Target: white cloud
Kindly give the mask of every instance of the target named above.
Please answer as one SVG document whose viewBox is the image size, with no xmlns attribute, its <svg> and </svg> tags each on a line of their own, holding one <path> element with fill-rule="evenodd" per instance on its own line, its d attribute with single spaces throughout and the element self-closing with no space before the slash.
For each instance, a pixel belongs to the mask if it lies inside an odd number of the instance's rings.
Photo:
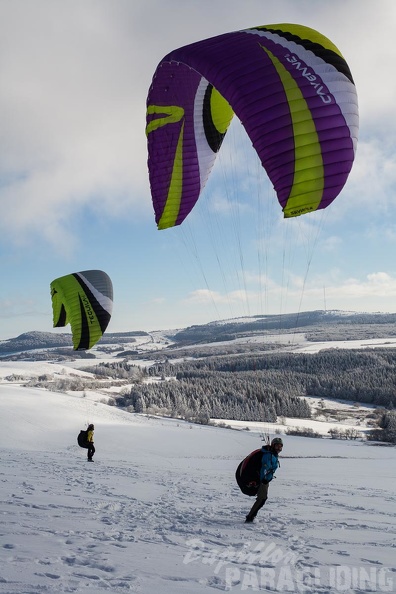
<svg viewBox="0 0 396 594">
<path fill-rule="evenodd" d="M 165 303 L 166 299 L 165 297 L 155 297 L 157 298 L 152 298 L 150 301 L 151 303 L 156 305 L 160 305 L 164 303 Z"/>
<path fill-rule="evenodd" d="M 52 243 L 54 227 L 58 238 L 62 228 L 80 207 L 94 203 L 94 210 L 102 212 L 102 216 L 124 216 L 128 206 L 134 205 L 137 211 L 151 207 L 141 199 L 143 192 L 148 192 L 147 175 L 144 166 L 145 139 L 144 130 L 145 105 L 136 93 L 140 88 L 141 98 L 147 87 L 144 80 L 137 78 L 135 64 L 138 57 L 138 39 L 121 26 L 122 21 L 109 17 L 109 4 L 42 2 L 25 3 L 21 12 L 16 1 L 14 8 L 9 2 L 2 23 L 2 82 L 0 94 L 0 108 L 4 123 L 0 149 L 2 156 L 0 168 L 3 183 L 0 198 L 2 206 L 1 231 L 13 240 L 15 230 L 26 233 L 38 230 Z M 37 211 L 45 215 L 38 220 Z"/>
<path fill-rule="evenodd" d="M 37 304 L 35 300 L 17 296 L 13 299 L 0 299 L 0 318 L 6 319 L 18 317 L 31 317 L 39 315 L 46 315 L 48 314 L 38 310 Z"/>
<path fill-rule="evenodd" d="M 361 279 L 355 278 L 342 279 L 339 271 L 333 269 L 332 273 L 306 280 L 297 274 L 289 274 L 284 283 L 280 284 L 267 277 L 260 278 L 253 274 L 246 274 L 246 279 L 250 287 L 245 291 L 233 291 L 221 293 L 203 289 L 195 291 L 188 297 L 187 301 L 199 305 L 214 303 L 216 306 L 227 305 L 234 307 L 242 306 L 251 310 L 251 314 L 257 313 L 256 308 L 260 302 L 270 304 L 267 313 L 278 313 L 281 303 L 287 312 L 300 311 L 300 303 L 304 304 L 304 309 L 323 309 L 325 299 L 335 308 L 345 309 L 345 302 L 358 311 L 365 309 L 364 302 L 368 300 L 373 306 L 373 310 L 381 310 L 384 303 L 387 303 L 386 310 L 391 311 L 396 310 L 395 306 L 391 306 L 396 296 L 396 278 L 385 272 L 373 272 Z M 376 299 L 378 307 L 374 306 Z"/>
</svg>

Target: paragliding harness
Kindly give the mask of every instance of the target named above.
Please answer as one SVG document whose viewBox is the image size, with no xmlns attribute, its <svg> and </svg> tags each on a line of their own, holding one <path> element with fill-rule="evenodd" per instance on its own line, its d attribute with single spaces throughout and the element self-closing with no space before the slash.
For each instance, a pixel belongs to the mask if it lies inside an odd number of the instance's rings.
<svg viewBox="0 0 396 594">
<path fill-rule="evenodd" d="M 263 454 L 262 449 L 257 449 L 250 453 L 245 459 L 241 461 L 237 468 L 235 475 L 238 486 L 243 493 L 249 496 L 256 496 L 257 494 L 260 483 L 260 472 Z"/>
<path fill-rule="evenodd" d="M 78 444 L 80 447 L 88 449 L 88 430 L 80 430 L 80 432 L 77 437 L 77 440 Z"/>
</svg>

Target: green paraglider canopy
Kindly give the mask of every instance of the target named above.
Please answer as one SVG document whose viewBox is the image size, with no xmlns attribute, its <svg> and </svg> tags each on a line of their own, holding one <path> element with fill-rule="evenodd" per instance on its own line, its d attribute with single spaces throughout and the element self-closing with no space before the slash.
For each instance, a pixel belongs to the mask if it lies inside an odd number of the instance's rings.
<svg viewBox="0 0 396 594">
<path fill-rule="evenodd" d="M 72 332 L 74 350 L 84 350 L 92 348 L 102 336 L 108 325 L 111 317 L 113 302 L 113 289 L 111 280 L 107 274 L 100 270 L 87 270 L 89 271 L 76 272 L 56 279 L 50 284 L 53 313 L 53 327 L 62 327 L 70 324 Z"/>
</svg>

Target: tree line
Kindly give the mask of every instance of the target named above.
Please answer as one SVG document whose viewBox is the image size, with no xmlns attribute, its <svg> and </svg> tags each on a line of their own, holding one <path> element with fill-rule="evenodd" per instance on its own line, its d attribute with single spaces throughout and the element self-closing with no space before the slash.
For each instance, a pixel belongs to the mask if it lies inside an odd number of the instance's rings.
<svg viewBox="0 0 396 594">
<path fill-rule="evenodd" d="M 324 398 L 351 400 L 393 408 L 396 392 L 396 349 L 378 349 L 350 350 L 332 349 L 324 350 L 314 354 L 282 353 L 267 352 L 262 354 L 231 356 L 218 356 L 180 362 L 168 362 L 156 363 L 147 370 L 150 375 L 161 376 L 174 376 L 179 380 L 192 381 L 196 378 L 206 376 L 215 379 L 217 374 L 221 373 L 228 377 L 230 382 L 241 373 L 245 374 L 245 380 L 256 387 L 275 390 L 285 396 L 312 396 Z"/>
<path fill-rule="evenodd" d="M 205 422 L 212 418 L 254 421 L 275 422 L 278 417 L 311 418 L 310 408 L 303 396 L 311 396 L 332 399 L 340 399 L 376 405 L 388 409 L 380 416 L 378 429 L 371 431 L 369 439 L 396 443 L 396 412 L 394 408 L 396 385 L 396 349 L 384 348 L 355 350 L 327 349 L 314 354 L 280 353 L 271 352 L 235 355 L 209 356 L 197 359 L 156 362 L 144 371 L 149 376 L 163 379 L 159 382 L 134 385 L 130 392 L 124 395 L 117 404 L 137 412 L 158 412 Z"/>
<path fill-rule="evenodd" d="M 299 418 L 309 418 L 311 414 L 309 404 L 290 390 L 267 385 L 256 374 L 249 372 L 229 373 L 216 371 L 184 376 L 178 373 L 176 378 L 149 383 L 134 385 L 128 393 L 117 397 L 116 404 L 134 412 L 160 412 L 175 417 L 204 420 L 211 418 L 255 421 L 276 422 L 278 415 Z"/>
<path fill-rule="evenodd" d="M 352 350 L 330 349 L 313 354 L 268 352 L 248 354 L 217 355 L 194 359 L 156 361 L 149 367 L 143 369 L 125 362 L 101 364 L 86 369 L 92 372 L 117 378 L 130 379 L 133 386 L 115 398 L 115 405 L 137 412 L 160 412 L 174 417 L 207 419 L 212 418 L 273 422 L 280 416 L 295 418 L 310 418 L 310 406 L 304 398 L 309 396 L 356 401 L 392 409 L 395 401 L 396 379 L 396 349 L 377 349 Z"/>
</svg>

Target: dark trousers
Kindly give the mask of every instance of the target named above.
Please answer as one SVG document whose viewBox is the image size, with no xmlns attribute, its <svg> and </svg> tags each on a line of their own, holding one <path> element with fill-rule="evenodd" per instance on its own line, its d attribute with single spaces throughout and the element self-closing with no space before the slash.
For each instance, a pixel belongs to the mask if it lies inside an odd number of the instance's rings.
<svg viewBox="0 0 396 594">
<path fill-rule="evenodd" d="M 249 517 L 254 518 L 257 514 L 257 513 L 265 503 L 267 499 L 268 493 L 269 484 L 267 483 L 268 484 L 261 483 L 259 487 L 256 499 L 248 515 Z"/>
<path fill-rule="evenodd" d="M 88 443 L 88 449 L 87 456 L 89 460 L 92 459 L 93 456 L 95 452 L 95 448 L 93 443 Z"/>
</svg>

